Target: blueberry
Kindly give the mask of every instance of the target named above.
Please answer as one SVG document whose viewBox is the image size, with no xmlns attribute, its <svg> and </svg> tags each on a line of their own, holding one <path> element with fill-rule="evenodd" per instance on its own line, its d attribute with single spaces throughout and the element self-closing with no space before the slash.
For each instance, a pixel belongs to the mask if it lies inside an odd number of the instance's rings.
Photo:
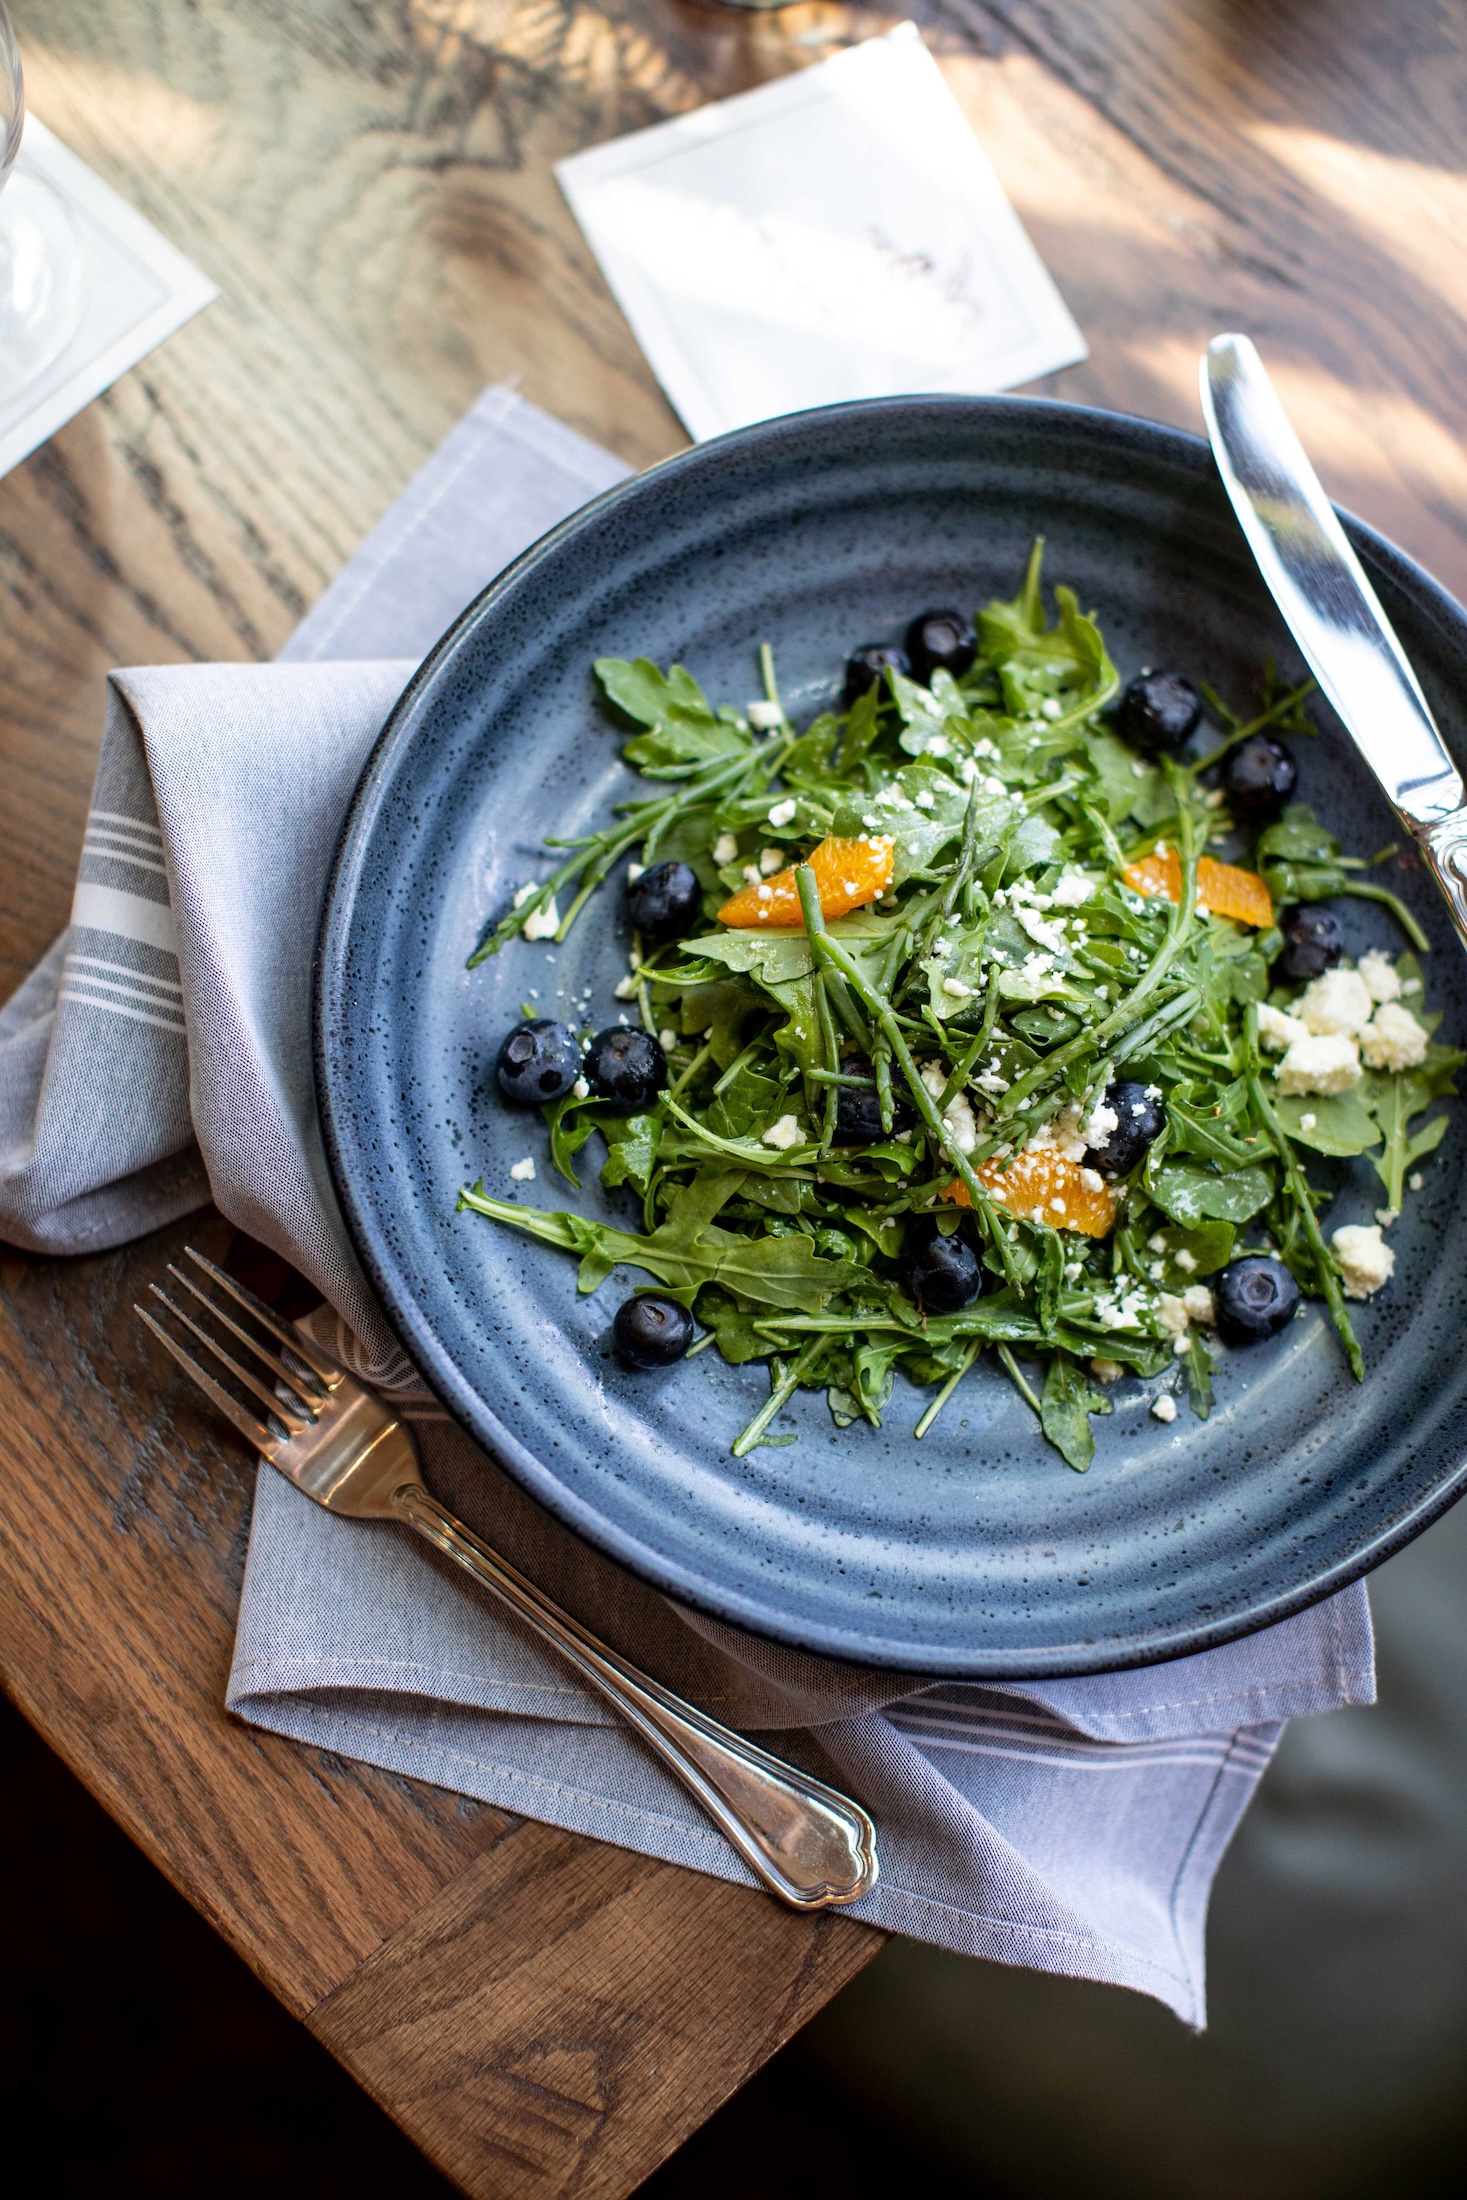
<svg viewBox="0 0 1467 2200">
<path fill-rule="evenodd" d="M 962 1226 L 946 1238 L 940 1233 L 935 1218 L 924 1218 L 908 1236 L 906 1248 L 906 1278 L 909 1291 L 925 1310 L 939 1314 L 957 1311 L 978 1297 L 983 1281 L 980 1261 Z"/>
<path fill-rule="evenodd" d="M 686 1309 L 674 1300 L 643 1294 L 627 1299 L 617 1311 L 613 1326 L 613 1341 L 619 1358 L 628 1369 L 646 1371 L 671 1365 L 686 1354 L 692 1339 L 693 1321 Z"/>
<path fill-rule="evenodd" d="M 1165 1111 L 1159 1100 L 1148 1095 L 1148 1088 L 1135 1081 L 1121 1080 L 1109 1084 L 1104 1095 L 1103 1105 L 1117 1116 L 1117 1124 L 1100 1144 L 1087 1148 L 1083 1163 L 1110 1180 L 1125 1176 L 1138 1164 L 1165 1125 Z"/>
<path fill-rule="evenodd" d="M 911 664 L 906 651 L 896 645 L 866 644 L 853 651 L 846 662 L 842 707 L 848 711 L 860 697 L 878 684 L 887 672 L 893 670 L 904 675 L 910 674 Z"/>
<path fill-rule="evenodd" d="M 1253 735 L 1229 752 L 1222 769 L 1221 780 L 1233 816 L 1243 822 L 1263 823 L 1277 816 L 1297 785 L 1297 767 L 1289 750 L 1280 742 L 1262 733 Z"/>
<path fill-rule="evenodd" d="M 1300 904 L 1284 909 L 1277 920 L 1286 945 L 1271 967 L 1276 979 L 1296 983 L 1311 980 L 1338 964 L 1344 951 L 1344 936 L 1339 920 L 1331 910 L 1322 905 Z"/>
<path fill-rule="evenodd" d="M 927 610 L 912 621 L 905 638 L 907 652 L 914 676 L 922 683 L 929 683 L 936 669 L 944 669 L 956 678 L 970 670 L 976 655 L 976 636 L 973 626 L 961 613 L 950 610 Z"/>
<path fill-rule="evenodd" d="M 864 1056 L 850 1056 L 842 1064 L 842 1073 L 874 1080 L 870 1087 L 842 1086 L 838 1088 L 835 1141 L 839 1145 L 872 1145 L 884 1138 L 872 1064 Z M 911 1121 L 911 1111 L 898 1094 L 894 1094 L 893 1131 L 900 1129 Z"/>
<path fill-rule="evenodd" d="M 580 1050 L 575 1035 L 567 1025 L 544 1017 L 520 1023 L 503 1041 L 496 1060 L 497 1080 L 503 1097 L 516 1106 L 538 1106 L 562 1098 L 582 1073 Z"/>
<path fill-rule="evenodd" d="M 1148 754 L 1178 749 L 1196 728 L 1201 714 L 1201 700 L 1193 684 L 1179 673 L 1147 668 L 1126 687 L 1116 717 L 1122 738 Z"/>
<path fill-rule="evenodd" d="M 1275 1257 L 1251 1253 L 1231 1262 L 1214 1278 L 1212 1286 L 1217 1328 L 1222 1341 L 1232 1346 L 1261 1342 L 1277 1333 L 1292 1319 L 1300 1299 L 1299 1287 L 1290 1272 Z"/>
<path fill-rule="evenodd" d="M 652 865 L 629 884 L 627 891 L 628 908 L 634 928 L 647 940 L 656 943 L 670 940 L 686 934 L 700 920 L 703 898 L 696 874 L 686 862 L 671 860 Z"/>
<path fill-rule="evenodd" d="M 667 1061 L 657 1040 L 639 1028 L 619 1024 L 602 1031 L 592 1041 L 580 1069 L 597 1098 L 627 1114 L 646 1109 L 667 1083 Z"/>
</svg>

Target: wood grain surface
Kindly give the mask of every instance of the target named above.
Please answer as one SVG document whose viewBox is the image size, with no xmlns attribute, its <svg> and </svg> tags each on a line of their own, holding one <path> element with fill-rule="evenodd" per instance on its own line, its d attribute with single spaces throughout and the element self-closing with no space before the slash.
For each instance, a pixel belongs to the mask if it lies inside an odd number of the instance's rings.
<svg viewBox="0 0 1467 2200">
<path fill-rule="evenodd" d="M 765 15 L 655 0 L 13 0 L 36 112 L 217 280 L 223 297 L 0 486 L 0 997 L 65 923 L 111 664 L 268 656 L 484 383 L 515 376 L 529 397 L 638 464 L 683 442 L 553 183 L 559 155 L 811 63 L 900 17 L 814 1 Z M 0 1257 L 0 1394 L 9 1438 L 0 1490 L 4 1682 L 24 1711 L 151 1856 L 449 2174 L 475 2195 L 623 2195 L 874 1952 L 877 1937 L 845 1919 L 801 1920 L 752 1895 L 234 1725 L 221 1713 L 255 1469 L 179 1382 L 163 1383 L 138 1344 L 129 1303 L 184 1231 L 91 1262 Z M 1255 334 L 1332 491 L 1467 594 L 1467 390 L 1457 369 L 1467 308 L 1467 18 L 1442 0 L 919 0 L 913 12 L 1092 344 L 1091 360 L 1044 385 L 1054 393 L 1196 426 L 1195 356 L 1217 328 Z M 244 1267 L 258 1257 L 215 1217 L 189 1227 Z"/>
</svg>

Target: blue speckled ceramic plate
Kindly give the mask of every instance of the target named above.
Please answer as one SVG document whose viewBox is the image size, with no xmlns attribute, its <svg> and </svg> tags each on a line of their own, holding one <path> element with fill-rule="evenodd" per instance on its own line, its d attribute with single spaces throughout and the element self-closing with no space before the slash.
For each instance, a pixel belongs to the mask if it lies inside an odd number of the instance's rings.
<svg viewBox="0 0 1467 2200">
<path fill-rule="evenodd" d="M 531 992 L 552 1013 L 591 987 L 597 1023 L 609 1021 L 629 942 L 617 891 L 602 894 L 560 950 L 517 944 L 471 973 L 465 959 L 519 882 L 544 874 L 543 836 L 586 830 L 632 785 L 593 692 L 591 661 L 601 653 L 685 661 L 720 700 L 756 695 L 756 644 L 773 643 L 786 697 L 803 713 L 830 697 L 849 647 L 898 634 L 916 609 L 1013 593 L 1034 533 L 1048 538 L 1047 572 L 1097 609 L 1121 671 L 1170 662 L 1246 700 L 1268 655 L 1296 664 L 1199 439 L 1133 420 L 1032 400 L 875 401 L 787 418 L 707 444 L 613 490 L 536 545 L 466 612 L 410 684 L 371 758 L 345 831 L 322 923 L 316 1037 L 320 1097 L 336 1184 L 360 1253 L 408 1350 L 452 1412 L 555 1514 L 669 1593 L 768 1636 L 852 1659 L 970 1677 L 1081 1673 L 1175 1656 L 1264 1625 L 1343 1585 L 1411 1537 L 1460 1492 L 1467 1448 L 1467 1129 L 1454 1131 L 1426 1168 L 1426 1188 L 1395 1229 L 1396 1280 L 1358 1315 L 1370 1379 L 1356 1387 L 1317 1307 L 1271 1344 L 1226 1356 L 1212 1419 L 1158 1424 L 1138 1383 L 1120 1384 L 1087 1476 L 1063 1466 L 1000 1371 L 979 1365 L 921 1444 L 911 1438 L 920 1398 L 899 1380 L 882 1429 L 834 1430 L 821 1395 L 804 1392 L 778 1425 L 800 1441 L 735 1461 L 727 1448 L 766 1390 L 765 1373 L 704 1354 L 655 1378 L 624 1373 L 609 1351 L 609 1323 L 632 1274 L 578 1299 L 573 1261 L 454 1209 L 466 1180 L 551 1207 L 574 1202 L 550 1169 L 540 1120 L 504 1109 L 491 1086 L 494 1050 Z M 1467 752 L 1467 617 L 1417 568 L 1364 526 L 1349 529 L 1459 757 Z M 1394 821 L 1344 736 L 1334 727 L 1301 757 L 1301 789 L 1356 851 L 1390 839 Z M 1396 877 L 1436 944 L 1429 982 L 1449 1037 L 1467 1033 L 1467 966 L 1421 872 Z M 1365 1162 L 1343 1164 L 1332 1223 L 1369 1219 L 1382 1193 Z M 1378 908 L 1345 906 L 1352 948 L 1395 943 Z M 535 1184 L 512 1187 L 509 1166 L 532 1153 Z M 602 1210 L 592 1166 L 583 1204 Z"/>
</svg>

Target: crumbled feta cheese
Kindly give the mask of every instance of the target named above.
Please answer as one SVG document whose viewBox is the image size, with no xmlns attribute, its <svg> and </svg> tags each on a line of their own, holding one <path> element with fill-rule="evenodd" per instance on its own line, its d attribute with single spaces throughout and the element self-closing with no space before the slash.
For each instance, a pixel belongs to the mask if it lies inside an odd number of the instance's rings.
<svg viewBox="0 0 1467 2200">
<path fill-rule="evenodd" d="M 1301 1114 L 1299 1126 L 1301 1131 L 1308 1132 L 1317 1127 L 1317 1115 L 1311 1111 Z"/>
<path fill-rule="evenodd" d="M 982 781 L 982 791 L 992 797 L 1001 797 L 1007 795 L 1008 789 L 1004 781 L 995 775 L 986 775 Z"/>
<path fill-rule="evenodd" d="M 1185 1273 L 1195 1273 L 1197 1264 L 1195 1256 L 1185 1247 L 1179 1247 L 1174 1255 L 1175 1265 Z"/>
<path fill-rule="evenodd" d="M 1119 1125 L 1119 1116 L 1102 1098 L 1096 1102 L 1083 1129 L 1083 1135 L 1087 1149 L 1103 1148 Z"/>
<path fill-rule="evenodd" d="M 783 828 L 792 822 L 796 814 L 797 805 L 794 799 L 788 798 L 773 805 L 767 814 L 769 824 L 777 829 Z"/>
<path fill-rule="evenodd" d="M 917 793 L 914 799 L 915 806 L 925 810 L 933 809 L 935 798 L 929 790 L 923 789 Z"/>
<path fill-rule="evenodd" d="M 972 997 L 974 989 L 961 981 L 951 977 L 943 979 L 941 989 L 944 994 L 958 1000 L 964 1000 Z"/>
<path fill-rule="evenodd" d="M 1094 882 L 1081 871 L 1067 867 L 1053 888 L 1052 899 L 1054 904 L 1063 908 L 1076 908 L 1088 901 L 1094 892 Z"/>
<path fill-rule="evenodd" d="M 736 861 L 738 854 L 738 842 L 736 836 L 729 832 L 723 832 L 715 841 L 712 852 L 714 863 L 720 868 L 727 867 Z"/>
<path fill-rule="evenodd" d="M 1147 1271 L 1149 1278 L 1155 1282 L 1160 1282 L 1165 1274 L 1165 1263 L 1159 1259 L 1149 1264 Z"/>
<path fill-rule="evenodd" d="M 1420 1171 L 1411 1174 L 1408 1180 L 1409 1189 L 1414 1193 L 1420 1193 L 1424 1187 L 1424 1177 Z"/>
<path fill-rule="evenodd" d="M 520 886 L 516 891 L 513 897 L 512 906 L 517 912 L 525 903 L 538 889 L 538 882 L 530 881 Z"/>
<path fill-rule="evenodd" d="M 1164 1292 L 1158 1295 L 1157 1314 L 1163 1330 L 1174 1338 L 1183 1338 L 1189 1325 L 1190 1317 L 1183 1297 Z"/>
<path fill-rule="evenodd" d="M 1056 1144 L 1068 1162 L 1082 1162 L 1089 1141 L 1080 1127 L 1080 1102 L 1072 1099 L 1068 1107 L 1059 1112 L 1050 1128 Z"/>
<path fill-rule="evenodd" d="M 584 1099 L 590 1096 L 590 1086 L 585 1077 L 581 1076 L 576 1079 L 571 1089 L 573 1098 Z"/>
<path fill-rule="evenodd" d="M 757 886 L 764 875 L 758 865 L 750 863 L 742 866 L 742 876 L 746 884 L 752 886 Z"/>
<path fill-rule="evenodd" d="M 1356 1040 L 1341 1034 L 1306 1035 L 1291 1042 L 1274 1074 L 1284 1095 L 1332 1095 L 1349 1089 L 1358 1083 L 1362 1073 Z"/>
<path fill-rule="evenodd" d="M 1309 983 L 1298 1005 L 1299 1016 L 1312 1034 L 1354 1036 L 1370 1020 L 1373 1000 L 1358 972 L 1340 967 L 1329 970 Z"/>
<path fill-rule="evenodd" d="M 1380 1225 L 1345 1225 L 1332 1233 L 1331 1246 L 1342 1273 L 1345 1297 L 1355 1299 L 1367 1299 L 1386 1284 L 1392 1275 L 1395 1264 L 1395 1252 L 1384 1243 Z"/>
<path fill-rule="evenodd" d="M 1422 991 L 1422 980 L 1418 977 L 1412 977 L 1402 982 L 1401 990 L 1403 995 L 1410 995 Z"/>
<path fill-rule="evenodd" d="M 1015 913 L 1022 928 L 1038 947 L 1046 950 L 1051 954 L 1065 951 L 1066 941 L 1062 923 L 1046 921 L 1035 908 L 1021 905 Z"/>
<path fill-rule="evenodd" d="M 1213 1294 L 1206 1286 L 1194 1284 L 1188 1286 L 1182 1295 L 1182 1304 L 1190 1320 L 1201 1325 L 1214 1326 L 1216 1318 Z"/>
<path fill-rule="evenodd" d="M 802 1143 L 802 1134 L 797 1117 L 792 1113 L 787 1113 L 762 1132 L 762 1142 L 779 1150 L 786 1151 Z"/>
<path fill-rule="evenodd" d="M 784 715 L 780 705 L 765 699 L 758 699 L 746 705 L 746 715 L 750 726 L 759 731 L 773 731 L 784 723 Z"/>
<path fill-rule="evenodd" d="M 1088 1167 L 1083 1167 L 1080 1171 L 1081 1183 L 1086 1190 L 1092 1193 L 1098 1193 L 1104 1189 L 1104 1179 L 1098 1171 Z"/>
<path fill-rule="evenodd" d="M 1307 1027 L 1297 1018 L 1266 1003 L 1260 1003 L 1258 1010 L 1258 1031 L 1260 1046 L 1268 1051 L 1283 1052 L 1296 1040 L 1306 1035 Z"/>
<path fill-rule="evenodd" d="M 1150 1410 L 1152 1414 L 1158 1421 L 1169 1424 L 1175 1421 L 1178 1409 L 1174 1397 L 1167 1393 L 1162 1393 L 1153 1399 Z"/>
<path fill-rule="evenodd" d="M 1103 1384 L 1109 1385 L 1121 1379 L 1125 1369 L 1118 1363 L 1105 1357 L 1094 1357 L 1089 1363 L 1091 1373 Z"/>
<path fill-rule="evenodd" d="M 1084 1264 L 1082 1260 L 1076 1260 L 1065 1263 L 1063 1270 L 1064 1281 L 1072 1285 L 1076 1283 L 1084 1272 Z"/>
<path fill-rule="evenodd" d="M 614 998 L 621 1000 L 629 1000 L 636 997 L 638 990 L 638 982 L 634 973 L 627 973 L 613 988 Z"/>
<path fill-rule="evenodd" d="M 1425 1060 L 1429 1036 L 1408 1009 L 1393 1000 L 1376 1007 L 1375 1013 L 1360 1035 L 1361 1050 L 1368 1067 L 1395 1072 L 1418 1066 Z"/>
<path fill-rule="evenodd" d="M 978 1129 L 972 1109 L 965 1096 L 959 1092 L 951 1101 L 942 1119 L 943 1126 L 959 1152 L 965 1155 L 970 1154 L 978 1142 Z"/>
<path fill-rule="evenodd" d="M 1147 1250 L 1155 1254 L 1164 1254 L 1167 1249 L 1167 1240 L 1162 1231 L 1158 1230 L 1147 1241 Z"/>
<path fill-rule="evenodd" d="M 779 847 L 767 846 L 761 852 L 759 858 L 760 872 L 767 877 L 774 875 L 786 867 L 786 852 Z"/>
<path fill-rule="evenodd" d="M 536 1179 L 536 1166 L 533 1158 L 528 1156 L 510 1167 L 509 1172 L 510 1179 L 515 1182 L 528 1182 Z"/>
<path fill-rule="evenodd" d="M 1058 699 L 1054 697 L 1044 698 L 1040 705 L 1040 716 L 1051 723 L 1062 715 L 1062 705 Z"/>
<path fill-rule="evenodd" d="M 1388 1207 L 1382 1207 L 1375 1210 L 1375 1219 L 1383 1230 L 1392 1226 L 1399 1218 L 1399 1210 Z"/>
<path fill-rule="evenodd" d="M 560 921 L 555 896 L 530 915 L 523 928 L 523 936 L 528 942 L 554 938 L 559 928 Z"/>
<path fill-rule="evenodd" d="M 628 864 L 626 876 L 628 883 L 633 883 L 644 874 L 646 866 L 636 862 L 632 862 Z M 736 842 L 733 851 L 736 855 Z M 732 860 L 731 856 L 728 860 Z"/>
<path fill-rule="evenodd" d="M 943 1064 L 935 1060 L 930 1060 L 920 1065 L 919 1073 L 924 1087 L 934 1099 L 940 1099 L 946 1088 L 948 1080 L 948 1073 Z"/>
<path fill-rule="evenodd" d="M 756 888 L 756 895 L 761 902 L 772 899 L 773 890 L 767 882 L 760 882 Z"/>
<path fill-rule="evenodd" d="M 1357 973 L 1375 1003 L 1391 1002 L 1400 998 L 1403 989 L 1401 980 L 1391 958 L 1379 950 L 1372 949 L 1360 957 L 1357 966 Z"/>
<path fill-rule="evenodd" d="M 678 1033 L 669 1026 L 659 1031 L 658 1036 L 659 1044 L 665 1053 L 670 1053 L 678 1042 Z"/>
</svg>

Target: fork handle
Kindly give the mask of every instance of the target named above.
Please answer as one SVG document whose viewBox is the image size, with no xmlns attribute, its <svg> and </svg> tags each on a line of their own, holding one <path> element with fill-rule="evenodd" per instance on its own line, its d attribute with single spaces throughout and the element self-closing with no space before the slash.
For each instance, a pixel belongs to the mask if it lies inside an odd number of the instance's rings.
<svg viewBox="0 0 1467 2200">
<path fill-rule="evenodd" d="M 726 1729 L 643 1674 L 568 1616 L 418 1484 L 408 1483 L 393 1492 L 392 1507 L 414 1529 L 518 1615 L 575 1670 L 587 1687 L 613 1705 L 703 1808 L 740 1856 L 775 1895 L 797 1909 L 811 1911 L 858 1900 L 876 1884 L 878 1869 L 874 1824 L 860 1805 Z"/>
</svg>

